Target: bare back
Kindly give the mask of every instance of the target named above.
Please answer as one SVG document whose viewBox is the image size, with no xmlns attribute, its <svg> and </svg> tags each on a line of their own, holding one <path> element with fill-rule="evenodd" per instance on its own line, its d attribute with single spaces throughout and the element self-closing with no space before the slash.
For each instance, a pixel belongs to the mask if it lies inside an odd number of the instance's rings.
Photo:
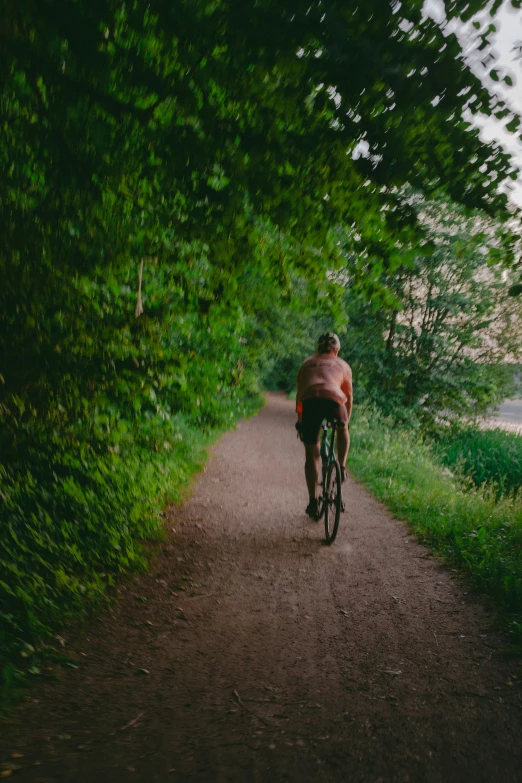
<svg viewBox="0 0 522 783">
<path fill-rule="evenodd" d="M 334 400 L 340 404 L 345 404 L 348 400 L 351 410 L 352 390 L 352 373 L 348 364 L 333 353 L 323 353 L 313 355 L 304 361 L 299 370 L 297 378 L 297 403 L 312 398 L 326 398 Z"/>
</svg>

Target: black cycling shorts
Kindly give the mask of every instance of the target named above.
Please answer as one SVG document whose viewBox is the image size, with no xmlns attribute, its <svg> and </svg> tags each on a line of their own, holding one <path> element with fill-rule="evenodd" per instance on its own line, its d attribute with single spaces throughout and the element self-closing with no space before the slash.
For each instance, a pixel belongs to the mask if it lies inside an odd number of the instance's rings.
<svg viewBox="0 0 522 783">
<path fill-rule="evenodd" d="M 320 437 L 321 425 L 325 418 L 329 423 L 335 419 L 346 423 L 348 419 L 348 413 L 345 405 L 328 398 L 311 398 L 303 401 L 302 421 L 300 430 L 303 443 L 307 445 L 312 445 L 317 443 Z"/>
</svg>

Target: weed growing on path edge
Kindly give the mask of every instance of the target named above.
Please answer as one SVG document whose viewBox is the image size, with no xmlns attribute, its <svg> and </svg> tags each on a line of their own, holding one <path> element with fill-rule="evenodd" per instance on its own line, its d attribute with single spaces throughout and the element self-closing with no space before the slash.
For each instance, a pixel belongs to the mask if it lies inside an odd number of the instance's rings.
<svg viewBox="0 0 522 783">
<path fill-rule="evenodd" d="M 467 484 L 438 462 L 434 450 L 411 431 L 395 427 L 372 410 L 356 410 L 352 428 L 352 443 L 349 461 L 350 469 L 393 513 L 408 522 L 421 541 L 459 566 L 477 588 L 493 597 L 507 619 L 515 642 L 522 646 L 522 499 L 509 496 L 497 500 L 495 491 Z"/>
</svg>

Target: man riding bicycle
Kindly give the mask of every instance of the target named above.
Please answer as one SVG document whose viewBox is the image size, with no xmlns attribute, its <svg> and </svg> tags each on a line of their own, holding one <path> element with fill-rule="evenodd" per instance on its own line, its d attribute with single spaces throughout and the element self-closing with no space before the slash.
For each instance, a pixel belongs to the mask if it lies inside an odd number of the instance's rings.
<svg viewBox="0 0 522 783">
<path fill-rule="evenodd" d="M 309 503 L 305 512 L 312 518 L 317 518 L 317 494 L 319 467 L 321 423 L 324 419 L 342 422 L 337 431 L 337 447 L 342 479 L 344 482 L 346 471 L 346 462 L 350 441 L 348 428 L 352 410 L 353 399 L 352 386 L 352 371 L 348 364 L 337 356 L 341 346 L 339 339 L 333 332 L 328 332 L 319 338 L 317 352 L 302 363 L 297 376 L 296 410 L 298 417 L 298 428 L 306 451 L 305 474 L 309 497 Z"/>
</svg>

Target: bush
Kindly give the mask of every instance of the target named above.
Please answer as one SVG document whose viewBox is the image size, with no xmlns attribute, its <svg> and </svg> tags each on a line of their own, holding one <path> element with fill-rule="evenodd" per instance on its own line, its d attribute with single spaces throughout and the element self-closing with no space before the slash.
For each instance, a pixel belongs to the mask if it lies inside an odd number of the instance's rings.
<svg viewBox="0 0 522 783">
<path fill-rule="evenodd" d="M 0 465 L 0 499 L 2 518 L 0 529 L 0 702 L 26 666 L 35 671 L 35 651 L 49 641 L 54 631 L 72 618 L 80 618 L 104 600 L 107 589 L 121 572 L 143 568 L 146 564 L 144 541 L 158 539 L 162 534 L 161 511 L 166 501 L 179 501 L 191 477 L 203 465 L 206 447 L 228 423 L 220 428 L 203 432 L 198 424 L 179 414 L 159 422 L 146 418 L 137 424 L 120 418 L 113 437 L 97 450 L 79 425 L 66 437 L 42 431 L 32 433 L 30 458 Z M 234 418 L 259 407 L 260 397 L 252 397 L 238 410 L 234 409 Z"/>
<path fill-rule="evenodd" d="M 462 472 L 471 478 L 475 485 L 480 486 L 492 484 L 498 497 L 511 493 L 517 493 L 522 486 L 522 437 L 500 429 L 490 430 L 481 430 L 473 428 L 468 428 L 460 432 L 444 436 L 436 443 L 435 447 L 438 457 L 444 465 Z"/>
</svg>

